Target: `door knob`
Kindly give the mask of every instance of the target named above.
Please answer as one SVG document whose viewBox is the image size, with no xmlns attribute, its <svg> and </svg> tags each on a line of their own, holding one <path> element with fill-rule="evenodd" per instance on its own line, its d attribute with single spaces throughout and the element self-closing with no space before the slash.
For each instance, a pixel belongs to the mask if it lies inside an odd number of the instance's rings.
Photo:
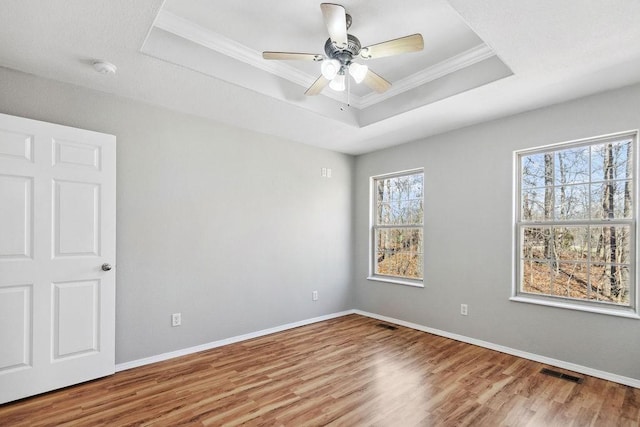
<svg viewBox="0 0 640 427">
<path fill-rule="evenodd" d="M 103 265 L 102 263 L 101 269 L 104 271 L 110 271 L 112 268 L 113 267 L 109 264 L 108 263 L 104 263 Z"/>
</svg>

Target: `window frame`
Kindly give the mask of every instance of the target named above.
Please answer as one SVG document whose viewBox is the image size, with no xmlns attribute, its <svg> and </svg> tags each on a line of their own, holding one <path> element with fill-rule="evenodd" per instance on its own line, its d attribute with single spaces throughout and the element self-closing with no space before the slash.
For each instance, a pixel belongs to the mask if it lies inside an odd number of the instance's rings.
<svg viewBox="0 0 640 427">
<path fill-rule="evenodd" d="M 416 168 L 378 175 L 370 177 L 370 198 L 369 209 L 370 213 L 369 230 L 369 270 L 367 280 L 383 282 L 408 286 L 423 288 L 424 286 L 424 198 L 425 194 L 424 175 L 424 168 Z M 376 255 L 376 230 L 381 229 L 400 228 L 422 228 L 422 234 L 421 249 L 423 256 L 422 275 L 422 279 L 415 279 L 407 277 L 377 274 L 375 271 L 377 262 Z M 389 226 L 381 226 L 376 224 L 377 207 L 377 199 L 376 184 L 378 180 L 386 179 L 403 176 L 415 175 L 422 174 L 423 185 L 422 186 L 422 199 L 423 203 L 422 212 L 422 224 L 399 225 Z"/>
<path fill-rule="evenodd" d="M 637 265 L 638 243 L 638 230 L 637 223 L 639 200 L 638 160 L 640 157 L 638 151 L 638 130 L 634 130 L 557 143 L 526 149 L 513 151 L 514 190 L 513 199 L 513 277 L 510 301 L 521 302 L 630 318 L 640 319 L 638 309 L 639 305 L 638 272 Z M 610 220 L 600 219 L 577 220 L 523 221 L 521 216 L 522 212 L 522 157 L 533 154 L 543 154 L 572 148 L 585 147 L 619 141 L 631 138 L 632 156 L 631 175 L 630 179 L 632 186 L 632 218 L 618 218 Z M 624 306 L 603 301 L 590 301 L 585 299 L 529 293 L 521 291 L 522 279 L 522 263 L 521 256 L 522 234 L 521 230 L 525 227 L 538 226 L 602 226 L 607 224 L 614 225 L 625 225 L 630 227 L 629 282 L 629 306 Z M 588 183 L 594 182 L 590 177 Z"/>
</svg>

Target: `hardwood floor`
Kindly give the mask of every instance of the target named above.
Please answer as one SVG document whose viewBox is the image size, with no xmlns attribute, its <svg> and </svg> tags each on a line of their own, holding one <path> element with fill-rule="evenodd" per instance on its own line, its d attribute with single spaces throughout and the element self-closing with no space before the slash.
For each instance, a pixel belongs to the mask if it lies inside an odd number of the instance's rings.
<svg viewBox="0 0 640 427">
<path fill-rule="evenodd" d="M 640 390 L 587 376 L 572 373 L 584 380 L 580 384 L 541 374 L 542 364 L 402 327 L 392 330 L 381 327 L 379 321 L 355 314 L 118 373 L 110 377 L 0 406 L 0 426 L 128 426 L 226 425 L 353 426 L 475 425 L 482 426 L 569 426 L 573 425 L 614 426 L 640 426 Z"/>
</svg>

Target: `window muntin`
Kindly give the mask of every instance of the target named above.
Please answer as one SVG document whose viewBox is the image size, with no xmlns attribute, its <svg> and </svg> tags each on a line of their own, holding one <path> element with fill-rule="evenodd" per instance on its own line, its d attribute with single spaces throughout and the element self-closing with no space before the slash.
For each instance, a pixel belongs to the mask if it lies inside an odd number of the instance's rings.
<svg viewBox="0 0 640 427">
<path fill-rule="evenodd" d="M 424 262 L 423 251 L 423 184 L 424 176 L 422 169 L 387 175 L 372 178 L 372 217 L 371 238 L 372 246 L 371 253 L 372 259 L 370 277 L 418 284 L 422 283 Z"/>
<path fill-rule="evenodd" d="M 517 153 L 518 170 L 517 215 L 516 221 L 517 271 L 516 296 L 553 299 L 626 309 L 635 309 L 636 301 L 635 277 L 636 217 L 635 163 L 636 155 L 636 134 L 634 133 Z"/>
</svg>

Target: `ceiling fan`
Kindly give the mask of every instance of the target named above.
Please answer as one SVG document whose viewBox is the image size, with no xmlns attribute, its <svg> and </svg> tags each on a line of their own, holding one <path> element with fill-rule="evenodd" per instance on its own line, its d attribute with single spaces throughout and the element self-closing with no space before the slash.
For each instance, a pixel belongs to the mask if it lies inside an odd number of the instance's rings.
<svg viewBox="0 0 640 427">
<path fill-rule="evenodd" d="M 263 58 L 269 60 L 303 60 L 321 62 L 321 76 L 306 90 L 305 95 L 318 95 L 328 84 L 331 89 L 344 92 L 349 74 L 357 84 L 363 82 L 372 89 L 380 93 L 384 92 L 391 87 L 391 83 L 371 70 L 367 66 L 353 61 L 358 57 L 364 60 L 380 58 L 408 52 L 421 51 L 424 47 L 422 34 L 415 34 L 363 47 L 357 37 L 347 33 L 352 23 L 352 18 L 341 5 L 329 3 L 321 3 L 321 8 L 326 26 L 330 37 L 325 43 L 324 49 L 326 56 L 319 54 L 263 51 Z"/>
</svg>

